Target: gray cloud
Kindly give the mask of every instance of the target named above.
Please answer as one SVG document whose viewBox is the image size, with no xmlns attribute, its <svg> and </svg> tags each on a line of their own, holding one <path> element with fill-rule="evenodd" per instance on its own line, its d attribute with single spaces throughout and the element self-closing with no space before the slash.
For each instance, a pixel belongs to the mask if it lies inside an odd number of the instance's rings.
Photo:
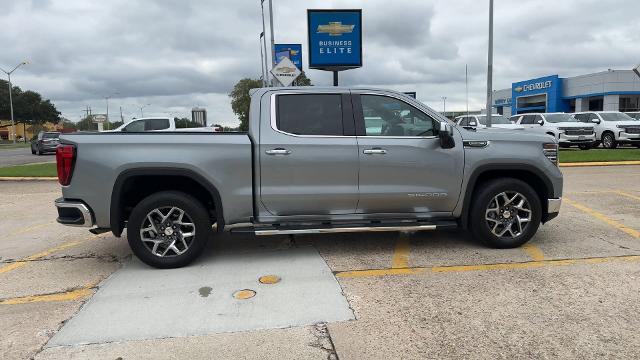
<svg viewBox="0 0 640 360">
<path fill-rule="evenodd" d="M 105 96 L 118 92 L 110 101 L 110 110 L 122 108 L 125 117 L 137 116 L 139 105 L 151 103 L 144 114 L 186 116 L 193 105 L 207 106 L 211 119 L 228 124 L 237 121 L 231 111 L 227 94 L 239 78 L 260 76 L 260 65 L 258 35 L 262 30 L 259 1 L 170 0 L 140 1 L 115 0 L 99 2 L 76 0 L 26 0 L 7 2 L 0 16 L 4 31 L 0 33 L 0 67 L 8 67 L 28 57 L 33 63 L 13 74 L 16 85 L 38 91 L 55 102 L 65 116 L 77 121 L 86 104 L 98 111 L 105 111 Z M 441 96 L 447 96 L 449 109 L 465 107 L 464 66 L 469 65 L 471 107 L 477 109 L 484 103 L 486 62 L 487 3 L 474 0 L 395 1 L 369 0 L 320 1 L 274 0 L 276 41 L 302 43 L 306 54 L 306 8 L 363 8 L 364 68 L 342 72 L 341 83 L 347 85 L 375 85 L 406 91 L 417 91 L 419 99 L 441 110 Z M 508 87 L 514 81 L 550 74 L 569 76 L 612 68 L 628 68 L 640 61 L 640 23 L 635 19 L 639 6 L 636 0 L 588 1 L 526 0 L 496 2 L 494 83 L 496 88 Z M 330 85 L 331 73 L 309 70 L 308 74 L 317 85 Z"/>
</svg>

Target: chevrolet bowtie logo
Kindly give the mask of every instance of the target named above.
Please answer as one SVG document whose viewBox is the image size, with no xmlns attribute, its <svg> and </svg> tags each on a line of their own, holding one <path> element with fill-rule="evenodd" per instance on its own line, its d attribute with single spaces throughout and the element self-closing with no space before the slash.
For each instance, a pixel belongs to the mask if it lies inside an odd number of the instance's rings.
<svg viewBox="0 0 640 360">
<path fill-rule="evenodd" d="M 523 87 L 521 86 L 519 86 L 514 89 L 516 92 L 521 92 L 523 91 Z"/>
<path fill-rule="evenodd" d="M 343 25 L 342 22 L 330 22 L 325 25 L 318 25 L 317 29 L 317 33 L 327 33 L 331 36 L 340 36 L 343 34 L 352 32 L 355 26 L 356 25 Z"/>
<path fill-rule="evenodd" d="M 296 71 L 296 68 L 295 68 L 284 66 L 280 67 L 279 66 L 276 70 L 283 73 L 291 73 Z"/>
</svg>

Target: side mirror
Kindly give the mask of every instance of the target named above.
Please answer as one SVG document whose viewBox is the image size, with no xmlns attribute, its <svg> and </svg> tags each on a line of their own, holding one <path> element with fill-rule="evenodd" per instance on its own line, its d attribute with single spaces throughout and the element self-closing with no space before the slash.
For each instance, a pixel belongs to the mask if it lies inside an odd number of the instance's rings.
<svg viewBox="0 0 640 360">
<path fill-rule="evenodd" d="M 544 120 L 538 120 L 537 122 L 540 126 L 544 125 Z"/>
<path fill-rule="evenodd" d="M 468 126 L 473 127 L 477 127 L 477 122 L 475 121 L 470 121 Z"/>
<path fill-rule="evenodd" d="M 601 120 L 599 119 L 591 119 L 591 122 L 596 124 L 600 124 L 601 122 Z"/>
<path fill-rule="evenodd" d="M 455 140 L 453 137 L 453 127 L 446 122 L 440 122 L 440 128 L 438 133 L 440 141 L 440 144 L 443 149 L 449 149 L 455 147 Z"/>
</svg>

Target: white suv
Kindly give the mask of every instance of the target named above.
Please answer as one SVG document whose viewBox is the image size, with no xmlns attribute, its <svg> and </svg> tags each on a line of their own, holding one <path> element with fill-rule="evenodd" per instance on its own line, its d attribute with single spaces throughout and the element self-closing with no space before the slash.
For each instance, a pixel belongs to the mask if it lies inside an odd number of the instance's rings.
<svg viewBox="0 0 640 360">
<path fill-rule="evenodd" d="M 465 115 L 456 117 L 454 121 L 457 125 L 462 127 L 481 128 L 486 128 L 487 116 L 485 115 Z M 492 122 L 492 127 L 498 128 L 511 129 L 521 129 L 524 127 L 511 123 L 507 118 L 502 115 L 498 114 L 492 114 L 491 118 Z"/>
<path fill-rule="evenodd" d="M 596 139 L 601 142 L 604 148 L 616 148 L 618 144 L 632 144 L 640 148 L 640 121 L 633 118 L 623 113 L 615 111 L 595 111 L 593 112 L 585 112 L 575 113 L 574 117 L 581 122 L 586 123 L 594 124 L 596 132 Z"/>
<path fill-rule="evenodd" d="M 512 117 L 518 124 L 524 126 L 525 131 L 532 131 L 540 133 L 545 133 L 557 139 L 560 147 L 568 147 L 577 145 L 580 149 L 587 150 L 593 147 L 596 142 L 595 130 L 593 124 L 583 124 L 574 118 L 570 114 L 562 113 L 527 113 Z"/>
</svg>

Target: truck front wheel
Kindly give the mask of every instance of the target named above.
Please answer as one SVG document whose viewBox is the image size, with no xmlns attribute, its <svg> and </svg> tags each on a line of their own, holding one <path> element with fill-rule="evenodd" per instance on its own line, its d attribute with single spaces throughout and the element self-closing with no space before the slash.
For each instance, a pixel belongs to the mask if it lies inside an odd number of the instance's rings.
<svg viewBox="0 0 640 360">
<path fill-rule="evenodd" d="M 133 209 L 127 225 L 127 235 L 129 244 L 133 252 L 140 260 L 149 265 L 158 268 L 177 268 L 187 265 L 197 258 L 204 250 L 208 238 L 211 233 L 211 223 L 206 210 L 198 200 L 187 194 L 176 191 L 164 191 L 149 196 L 144 199 Z"/>
<path fill-rule="evenodd" d="M 541 220 L 541 203 L 535 191 L 527 184 L 520 180 L 512 178 L 503 178 L 490 181 L 481 185 L 479 192 L 473 197 L 470 218 L 470 225 L 474 238 L 493 248 L 512 248 L 520 246 L 530 240 L 537 230 Z"/>
</svg>

